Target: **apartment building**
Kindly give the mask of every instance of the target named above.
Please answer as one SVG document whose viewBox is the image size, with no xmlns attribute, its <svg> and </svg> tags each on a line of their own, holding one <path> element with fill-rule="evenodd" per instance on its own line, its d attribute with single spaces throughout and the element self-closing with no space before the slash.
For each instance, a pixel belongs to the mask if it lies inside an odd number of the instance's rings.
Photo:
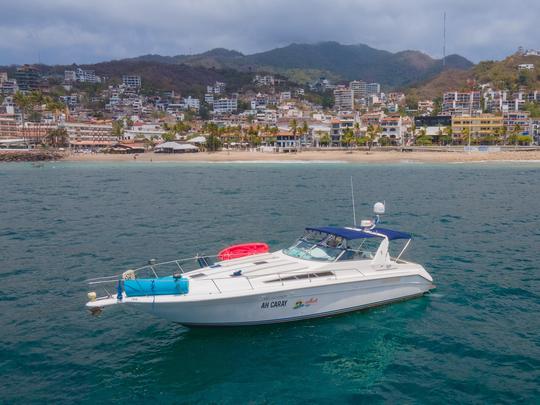
<svg viewBox="0 0 540 405">
<path fill-rule="evenodd" d="M 196 98 L 193 98 L 190 96 L 186 98 L 183 98 L 183 103 L 185 107 L 185 109 L 192 109 L 196 111 L 198 111 L 200 108 L 200 100 Z"/>
<path fill-rule="evenodd" d="M 367 89 L 367 83 L 364 81 L 351 81 L 349 84 L 349 89 L 353 91 L 353 95 L 354 99 L 359 99 L 366 98 L 368 94 Z"/>
<path fill-rule="evenodd" d="M 445 115 L 455 116 L 464 115 L 476 115 L 481 114 L 481 99 L 479 91 L 471 91 L 469 92 L 447 92 L 443 94 L 442 114 Z"/>
<path fill-rule="evenodd" d="M 217 100 L 214 100 L 213 111 L 216 114 L 222 114 L 233 113 L 237 111 L 238 107 L 238 99 L 236 98 L 221 98 Z"/>
<path fill-rule="evenodd" d="M 25 65 L 16 69 L 15 78 L 19 91 L 30 91 L 37 90 L 39 87 L 41 79 L 41 75 L 36 67 L 29 65 Z"/>
<path fill-rule="evenodd" d="M 13 114 L 0 114 L 0 139 L 12 139 L 21 138 L 21 133 L 20 135 L 16 116 Z"/>
<path fill-rule="evenodd" d="M 94 123 L 68 122 L 63 124 L 63 128 L 65 128 L 69 136 L 70 142 L 75 141 L 112 141 L 117 139 L 112 134 L 112 123 L 108 122 Z"/>
<path fill-rule="evenodd" d="M 501 131 L 504 125 L 502 116 L 498 116 L 491 114 L 482 114 L 474 116 L 469 116 L 465 115 L 452 117 L 452 130 L 454 138 L 459 139 L 466 135 L 467 129 L 469 134 L 472 140 L 473 139 L 491 135 L 494 135 L 497 131 Z"/>
<path fill-rule="evenodd" d="M 224 82 L 219 82 L 217 81 L 212 85 L 207 86 L 207 90 L 206 93 L 219 94 L 223 94 L 225 93 L 226 85 Z"/>
<path fill-rule="evenodd" d="M 0 86 L 3 83 L 8 80 L 8 76 L 7 72 L 0 72 Z"/>
<path fill-rule="evenodd" d="M 274 85 L 275 81 L 274 76 L 268 75 L 255 75 L 253 82 L 258 86 L 270 86 Z"/>
<path fill-rule="evenodd" d="M 366 85 L 367 89 L 367 94 L 368 96 L 373 95 L 379 95 L 381 92 L 381 87 L 379 83 L 370 83 Z"/>
<path fill-rule="evenodd" d="M 523 135 L 529 135 L 531 128 L 530 129 L 531 122 L 530 117 L 530 113 L 526 111 L 511 111 L 503 114 L 503 122 L 508 134 L 512 133 L 517 126 L 521 129 L 520 134 Z"/>
<path fill-rule="evenodd" d="M 339 117 L 332 119 L 330 125 L 330 130 L 331 146 L 342 146 L 342 138 L 346 130 L 349 129 L 354 130 L 355 119 L 353 115 L 343 115 Z"/>
<path fill-rule="evenodd" d="M 407 130 L 403 117 L 399 116 L 388 116 L 390 117 L 385 117 L 380 120 L 381 133 L 379 134 L 379 138 L 377 141 L 381 144 L 381 138 L 386 138 L 393 145 L 399 145 L 403 144 Z"/>
<path fill-rule="evenodd" d="M 334 95 L 335 103 L 334 108 L 340 111 L 352 111 L 354 108 L 354 103 L 353 90 L 350 89 L 344 86 L 337 86 L 334 90 Z"/>
<path fill-rule="evenodd" d="M 77 82 L 86 83 L 100 83 L 102 79 L 95 75 L 95 70 L 87 70 L 79 68 L 75 70 L 68 70 L 64 71 L 64 81 L 67 83 Z"/>
<path fill-rule="evenodd" d="M 141 80 L 141 76 L 135 75 L 123 75 L 122 77 L 122 81 L 124 85 L 125 86 L 132 89 L 138 89 L 140 88 L 142 83 Z"/>
<path fill-rule="evenodd" d="M 533 137 L 533 141 L 536 145 L 540 145 L 540 119 L 531 119 L 531 127 L 530 125 L 531 131 L 531 136 Z"/>
<path fill-rule="evenodd" d="M 19 88 L 15 79 L 7 79 L 0 84 L 0 94 L 7 96 L 15 94 L 19 89 Z"/>
</svg>

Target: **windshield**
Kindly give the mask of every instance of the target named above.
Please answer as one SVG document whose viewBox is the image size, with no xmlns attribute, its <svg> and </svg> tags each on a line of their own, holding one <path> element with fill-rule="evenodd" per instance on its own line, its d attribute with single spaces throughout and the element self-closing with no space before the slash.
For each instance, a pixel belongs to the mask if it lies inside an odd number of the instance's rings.
<svg viewBox="0 0 540 405">
<path fill-rule="evenodd" d="M 364 238 L 359 245 L 354 247 L 348 245 L 348 240 L 339 236 L 310 230 L 308 231 L 290 247 L 282 251 L 287 255 L 304 260 L 327 261 L 373 259 L 372 253 L 365 248 L 368 246 L 363 246 L 366 240 Z"/>
</svg>

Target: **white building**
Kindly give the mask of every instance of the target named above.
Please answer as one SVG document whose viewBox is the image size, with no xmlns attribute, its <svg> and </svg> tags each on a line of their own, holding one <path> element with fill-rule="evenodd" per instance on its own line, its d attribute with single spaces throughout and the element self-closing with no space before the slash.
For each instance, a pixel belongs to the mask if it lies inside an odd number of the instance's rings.
<svg viewBox="0 0 540 405">
<path fill-rule="evenodd" d="M 380 138 L 387 138 L 390 144 L 399 145 L 403 144 L 404 139 L 407 129 L 405 125 L 401 116 L 396 117 L 385 117 L 380 120 L 380 126 L 382 131 L 379 136 L 379 143 L 381 143 Z"/>
<path fill-rule="evenodd" d="M 161 139 L 163 134 L 166 132 L 160 125 L 154 124 L 135 124 L 131 129 L 125 129 L 123 138 L 126 140 L 132 140 L 137 138 L 156 139 Z"/>
<path fill-rule="evenodd" d="M 123 75 L 122 78 L 123 83 L 126 87 L 130 88 L 137 89 L 141 87 L 141 76 L 135 75 Z"/>
<path fill-rule="evenodd" d="M 367 91 L 367 95 L 377 95 L 381 93 L 381 87 L 379 83 L 370 83 L 366 85 Z"/>
<path fill-rule="evenodd" d="M 342 111 L 351 111 L 354 109 L 354 105 L 353 90 L 350 89 L 344 86 L 338 86 L 334 89 L 335 109 Z"/>
<path fill-rule="evenodd" d="M 183 102 L 185 106 L 185 109 L 192 109 L 198 111 L 200 107 L 200 100 L 196 98 L 192 98 L 191 96 L 188 97 L 183 99 Z"/>
<path fill-rule="evenodd" d="M 269 86 L 274 85 L 275 80 L 274 76 L 268 75 L 255 75 L 253 82 L 258 86 Z"/>
<path fill-rule="evenodd" d="M 238 107 L 238 102 L 237 98 L 221 98 L 217 100 L 214 100 L 213 111 L 216 114 L 220 114 L 233 113 L 237 111 Z"/>
<path fill-rule="evenodd" d="M 291 99 L 292 97 L 291 92 L 289 91 L 285 91 L 280 93 L 280 101 L 286 101 Z"/>
<path fill-rule="evenodd" d="M 214 95 L 210 93 L 206 93 L 204 97 L 204 100 L 206 104 L 212 105 L 214 102 Z"/>
<path fill-rule="evenodd" d="M 535 66 L 534 64 L 519 64 L 518 66 L 518 70 L 534 70 Z"/>
<path fill-rule="evenodd" d="M 353 91 L 353 95 L 355 99 L 359 99 L 366 98 L 368 94 L 367 91 L 367 83 L 363 81 L 351 81 L 349 84 L 349 88 Z"/>
<path fill-rule="evenodd" d="M 207 93 L 220 94 L 226 93 L 225 92 L 226 85 L 225 83 L 216 81 L 213 85 L 211 85 L 207 86 Z"/>
<path fill-rule="evenodd" d="M 77 81 L 77 76 L 75 71 L 70 70 L 66 70 L 64 73 L 64 80 L 66 83 L 73 82 Z"/>
</svg>

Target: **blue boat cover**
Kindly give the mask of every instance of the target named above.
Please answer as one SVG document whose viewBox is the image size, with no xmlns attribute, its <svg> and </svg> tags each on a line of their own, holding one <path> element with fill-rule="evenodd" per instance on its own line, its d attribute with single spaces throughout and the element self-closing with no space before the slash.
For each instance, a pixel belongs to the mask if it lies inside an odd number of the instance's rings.
<svg viewBox="0 0 540 405">
<path fill-rule="evenodd" d="M 150 279 L 144 279 L 124 280 L 124 290 L 127 297 L 138 296 L 167 295 L 187 294 L 189 291 L 189 280 L 186 278 L 176 278 L 169 276 L 165 277 Z"/>
<path fill-rule="evenodd" d="M 340 227 L 310 227 L 305 229 L 308 231 L 316 231 L 331 234 L 342 237 L 349 240 L 366 238 L 381 237 L 376 235 L 365 232 L 361 229 L 348 228 Z M 370 229 L 371 232 L 375 232 L 379 234 L 385 235 L 389 240 L 402 239 L 411 239 L 412 237 L 410 234 L 403 232 L 387 229 L 375 227 L 376 228 Z"/>
</svg>

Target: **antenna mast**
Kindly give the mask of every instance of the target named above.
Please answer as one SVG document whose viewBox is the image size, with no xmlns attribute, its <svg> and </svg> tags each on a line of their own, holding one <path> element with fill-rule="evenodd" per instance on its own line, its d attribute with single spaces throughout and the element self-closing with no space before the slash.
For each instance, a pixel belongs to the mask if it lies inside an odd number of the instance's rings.
<svg viewBox="0 0 540 405">
<path fill-rule="evenodd" d="M 352 202 L 353 216 L 353 221 L 355 229 L 357 227 L 355 209 L 354 191 L 353 184 L 353 178 L 351 175 L 350 179 L 351 191 Z"/>
<path fill-rule="evenodd" d="M 446 10 L 443 14 L 443 69 L 446 65 Z"/>
</svg>

